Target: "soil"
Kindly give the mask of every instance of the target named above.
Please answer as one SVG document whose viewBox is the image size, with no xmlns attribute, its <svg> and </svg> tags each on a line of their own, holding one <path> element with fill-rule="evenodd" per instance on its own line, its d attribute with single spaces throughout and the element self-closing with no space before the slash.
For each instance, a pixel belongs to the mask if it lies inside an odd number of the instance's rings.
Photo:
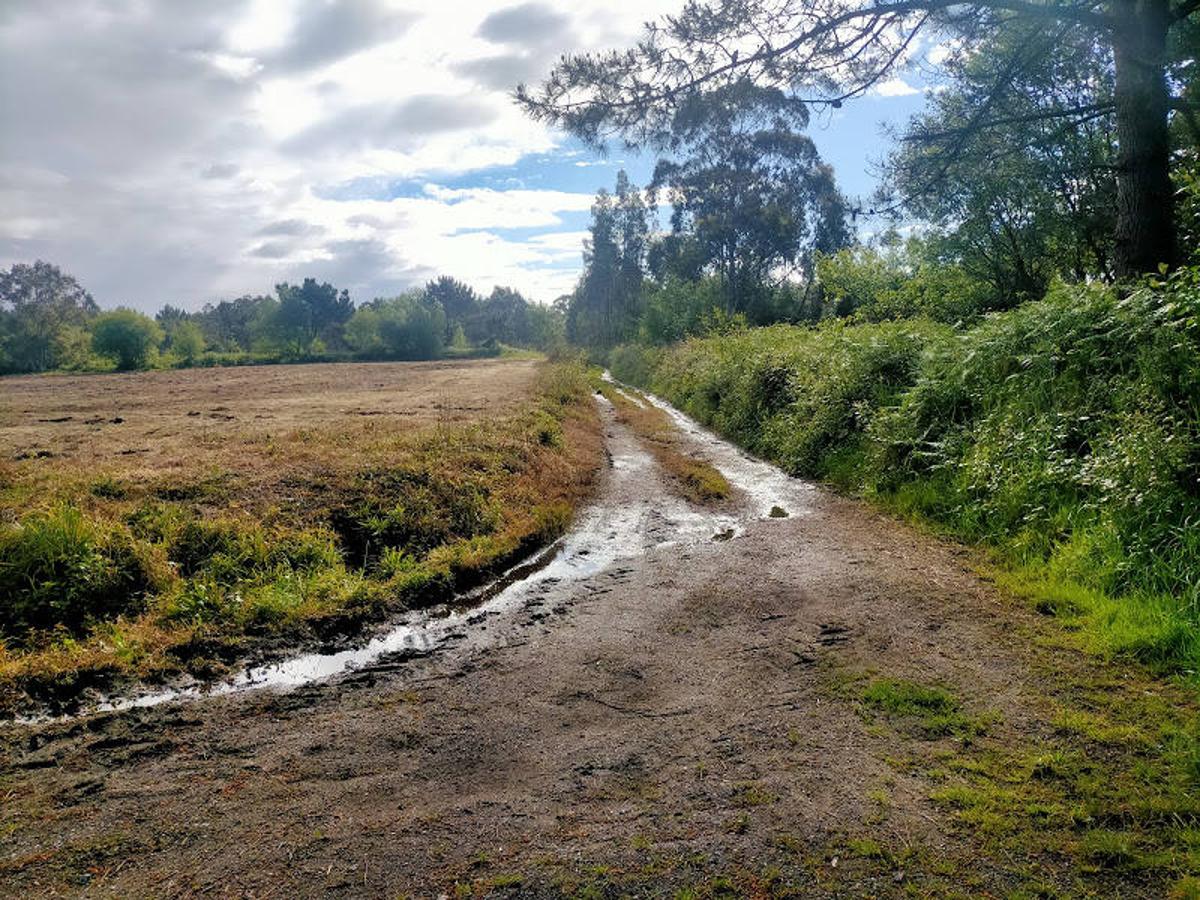
<svg viewBox="0 0 1200 900">
<path fill-rule="evenodd" d="M 877 727 L 854 685 L 876 676 L 941 685 L 973 716 L 988 716 L 1015 741 L 1044 729 L 1045 696 L 1026 636 L 1029 617 L 976 576 L 968 552 L 878 515 L 862 504 L 788 478 L 678 419 L 691 450 L 724 472 L 736 490 L 719 509 L 689 505 L 603 400 L 610 463 L 595 500 L 549 565 L 419 642 L 365 659 L 349 674 L 284 690 L 264 689 L 1 730 L 0 893 L 8 896 L 241 897 L 504 895 L 657 895 L 701 884 L 708 893 L 763 894 L 783 884 L 803 895 L 886 895 L 925 890 L 937 872 L 965 862 L 972 869 L 976 892 L 1003 894 L 1014 884 L 1004 861 L 975 858 L 976 845 L 930 797 L 923 774 L 896 763 L 929 738 Z M 922 863 L 859 864 L 845 856 L 846 840 L 867 837 L 883 846 L 922 847 Z"/>
</svg>

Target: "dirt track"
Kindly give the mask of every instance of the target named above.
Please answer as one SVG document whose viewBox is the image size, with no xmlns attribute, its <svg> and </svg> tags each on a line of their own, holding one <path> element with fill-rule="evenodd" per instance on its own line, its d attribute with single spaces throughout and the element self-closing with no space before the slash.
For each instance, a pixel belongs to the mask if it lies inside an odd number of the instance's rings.
<svg viewBox="0 0 1200 900">
<path fill-rule="evenodd" d="M 744 488 L 723 508 L 707 511 L 681 502 L 647 455 L 606 408 L 610 468 L 593 507 L 549 567 L 446 628 L 433 623 L 402 652 L 384 654 L 347 676 L 282 692 L 267 690 L 91 717 L 72 724 L 1 731 L 5 823 L 0 890 L 11 897 L 74 892 L 95 896 L 433 896 L 463 892 L 527 895 L 583 892 L 656 894 L 696 885 L 764 895 L 785 885 L 803 894 L 888 894 L 930 887 L 933 870 L 967 860 L 977 889 L 1004 893 L 1012 883 L 1002 864 L 974 860 L 970 840 L 929 798 L 930 784 L 900 761 L 925 739 L 880 728 L 863 710 L 854 686 L 873 674 L 947 686 L 971 715 L 991 715 L 1001 733 L 1032 734 L 1043 707 L 1019 631 L 1024 619 L 966 568 L 963 552 L 742 458 L 730 447 L 693 432 L 691 444 Z M 847 858 L 846 840 L 866 835 L 883 846 L 921 848 L 920 864 Z"/>
</svg>

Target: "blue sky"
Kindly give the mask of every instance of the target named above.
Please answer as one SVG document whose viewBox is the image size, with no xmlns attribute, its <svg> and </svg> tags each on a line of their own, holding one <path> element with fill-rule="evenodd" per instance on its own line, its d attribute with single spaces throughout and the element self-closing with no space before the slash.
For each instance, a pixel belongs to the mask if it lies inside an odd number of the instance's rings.
<svg viewBox="0 0 1200 900">
<path fill-rule="evenodd" d="M 78 277 L 102 305 L 126 304 L 152 311 L 167 302 L 188 308 L 311 275 L 348 287 L 357 301 L 394 293 L 445 273 L 485 290 L 503 283 L 545 303 L 572 287 L 580 266 L 580 246 L 592 197 L 624 167 L 637 184 L 647 181 L 654 160 L 620 151 L 601 157 L 522 115 L 508 94 L 518 81 L 540 79 L 562 52 L 626 46 L 638 36 L 644 19 L 675 11 L 682 0 L 644 0 L 635 7 L 594 0 L 534 0 L 509 4 L 487 0 L 215 0 L 184 4 L 163 0 L 116 4 L 103 0 L 50 4 L 34 0 L 6 0 L 0 19 L 0 200 L 0 265 L 46 258 Z M 874 186 L 867 163 L 884 155 L 880 121 L 901 122 L 920 107 L 924 95 L 900 77 L 830 116 L 815 116 L 810 131 L 847 195 L 866 195 Z"/>
</svg>

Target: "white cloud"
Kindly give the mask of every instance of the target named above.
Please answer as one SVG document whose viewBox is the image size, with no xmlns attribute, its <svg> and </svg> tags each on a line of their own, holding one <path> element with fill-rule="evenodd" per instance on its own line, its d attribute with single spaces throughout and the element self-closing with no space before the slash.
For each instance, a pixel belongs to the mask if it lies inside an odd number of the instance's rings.
<svg viewBox="0 0 1200 900">
<path fill-rule="evenodd" d="M 919 88 L 914 87 L 899 77 L 897 77 L 881 82 L 874 87 L 872 93 L 882 97 L 894 97 L 909 96 L 917 94 L 921 92 Z"/>
<path fill-rule="evenodd" d="M 944 63 L 962 48 L 962 40 L 954 38 L 942 41 L 935 44 L 926 52 L 926 58 L 928 62 L 934 65 L 940 65 Z"/>
<path fill-rule="evenodd" d="M 560 52 L 629 43 L 646 19 L 674 9 L 678 0 L 647 0 L 633 9 L 596 0 L 562 0 L 504 5 L 488 0 L 213 0 L 192 4 L 153 0 L 130 4 L 85 0 L 67 5 L 7 0 L 0 31 L 0 266 L 41 256 L 75 274 L 105 304 L 131 303 L 151 311 L 166 302 L 193 307 L 221 296 L 268 289 L 276 280 L 313 274 L 338 279 L 360 299 L 398 289 L 443 271 L 486 289 L 498 281 L 547 301 L 571 286 L 578 265 L 580 236 L 566 217 L 589 209 L 592 193 L 533 189 L 444 188 L 437 185 L 555 150 L 560 138 L 522 115 L 508 95 L 516 80 L 540 78 Z M 432 188 L 390 200 L 389 186 L 402 179 L 430 181 Z"/>
</svg>

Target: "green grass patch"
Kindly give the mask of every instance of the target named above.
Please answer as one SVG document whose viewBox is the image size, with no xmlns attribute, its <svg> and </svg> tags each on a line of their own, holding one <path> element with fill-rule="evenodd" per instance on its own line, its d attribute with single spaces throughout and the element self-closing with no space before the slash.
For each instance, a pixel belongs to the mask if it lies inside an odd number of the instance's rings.
<svg viewBox="0 0 1200 900">
<path fill-rule="evenodd" d="M 676 483 L 685 497 L 700 504 L 710 504 L 726 499 L 731 491 L 731 486 L 723 474 L 706 460 L 690 455 L 680 449 L 678 431 L 666 413 L 642 398 L 603 382 L 597 382 L 598 389 L 613 405 L 621 422 L 631 428 L 650 450 L 659 464 Z"/>
<path fill-rule="evenodd" d="M 867 708 L 911 725 L 928 738 L 972 735 L 982 730 L 982 726 L 962 712 L 958 701 L 946 690 L 940 687 L 922 685 L 905 680 L 884 678 L 872 681 L 862 692 L 861 699 Z"/>
</svg>

